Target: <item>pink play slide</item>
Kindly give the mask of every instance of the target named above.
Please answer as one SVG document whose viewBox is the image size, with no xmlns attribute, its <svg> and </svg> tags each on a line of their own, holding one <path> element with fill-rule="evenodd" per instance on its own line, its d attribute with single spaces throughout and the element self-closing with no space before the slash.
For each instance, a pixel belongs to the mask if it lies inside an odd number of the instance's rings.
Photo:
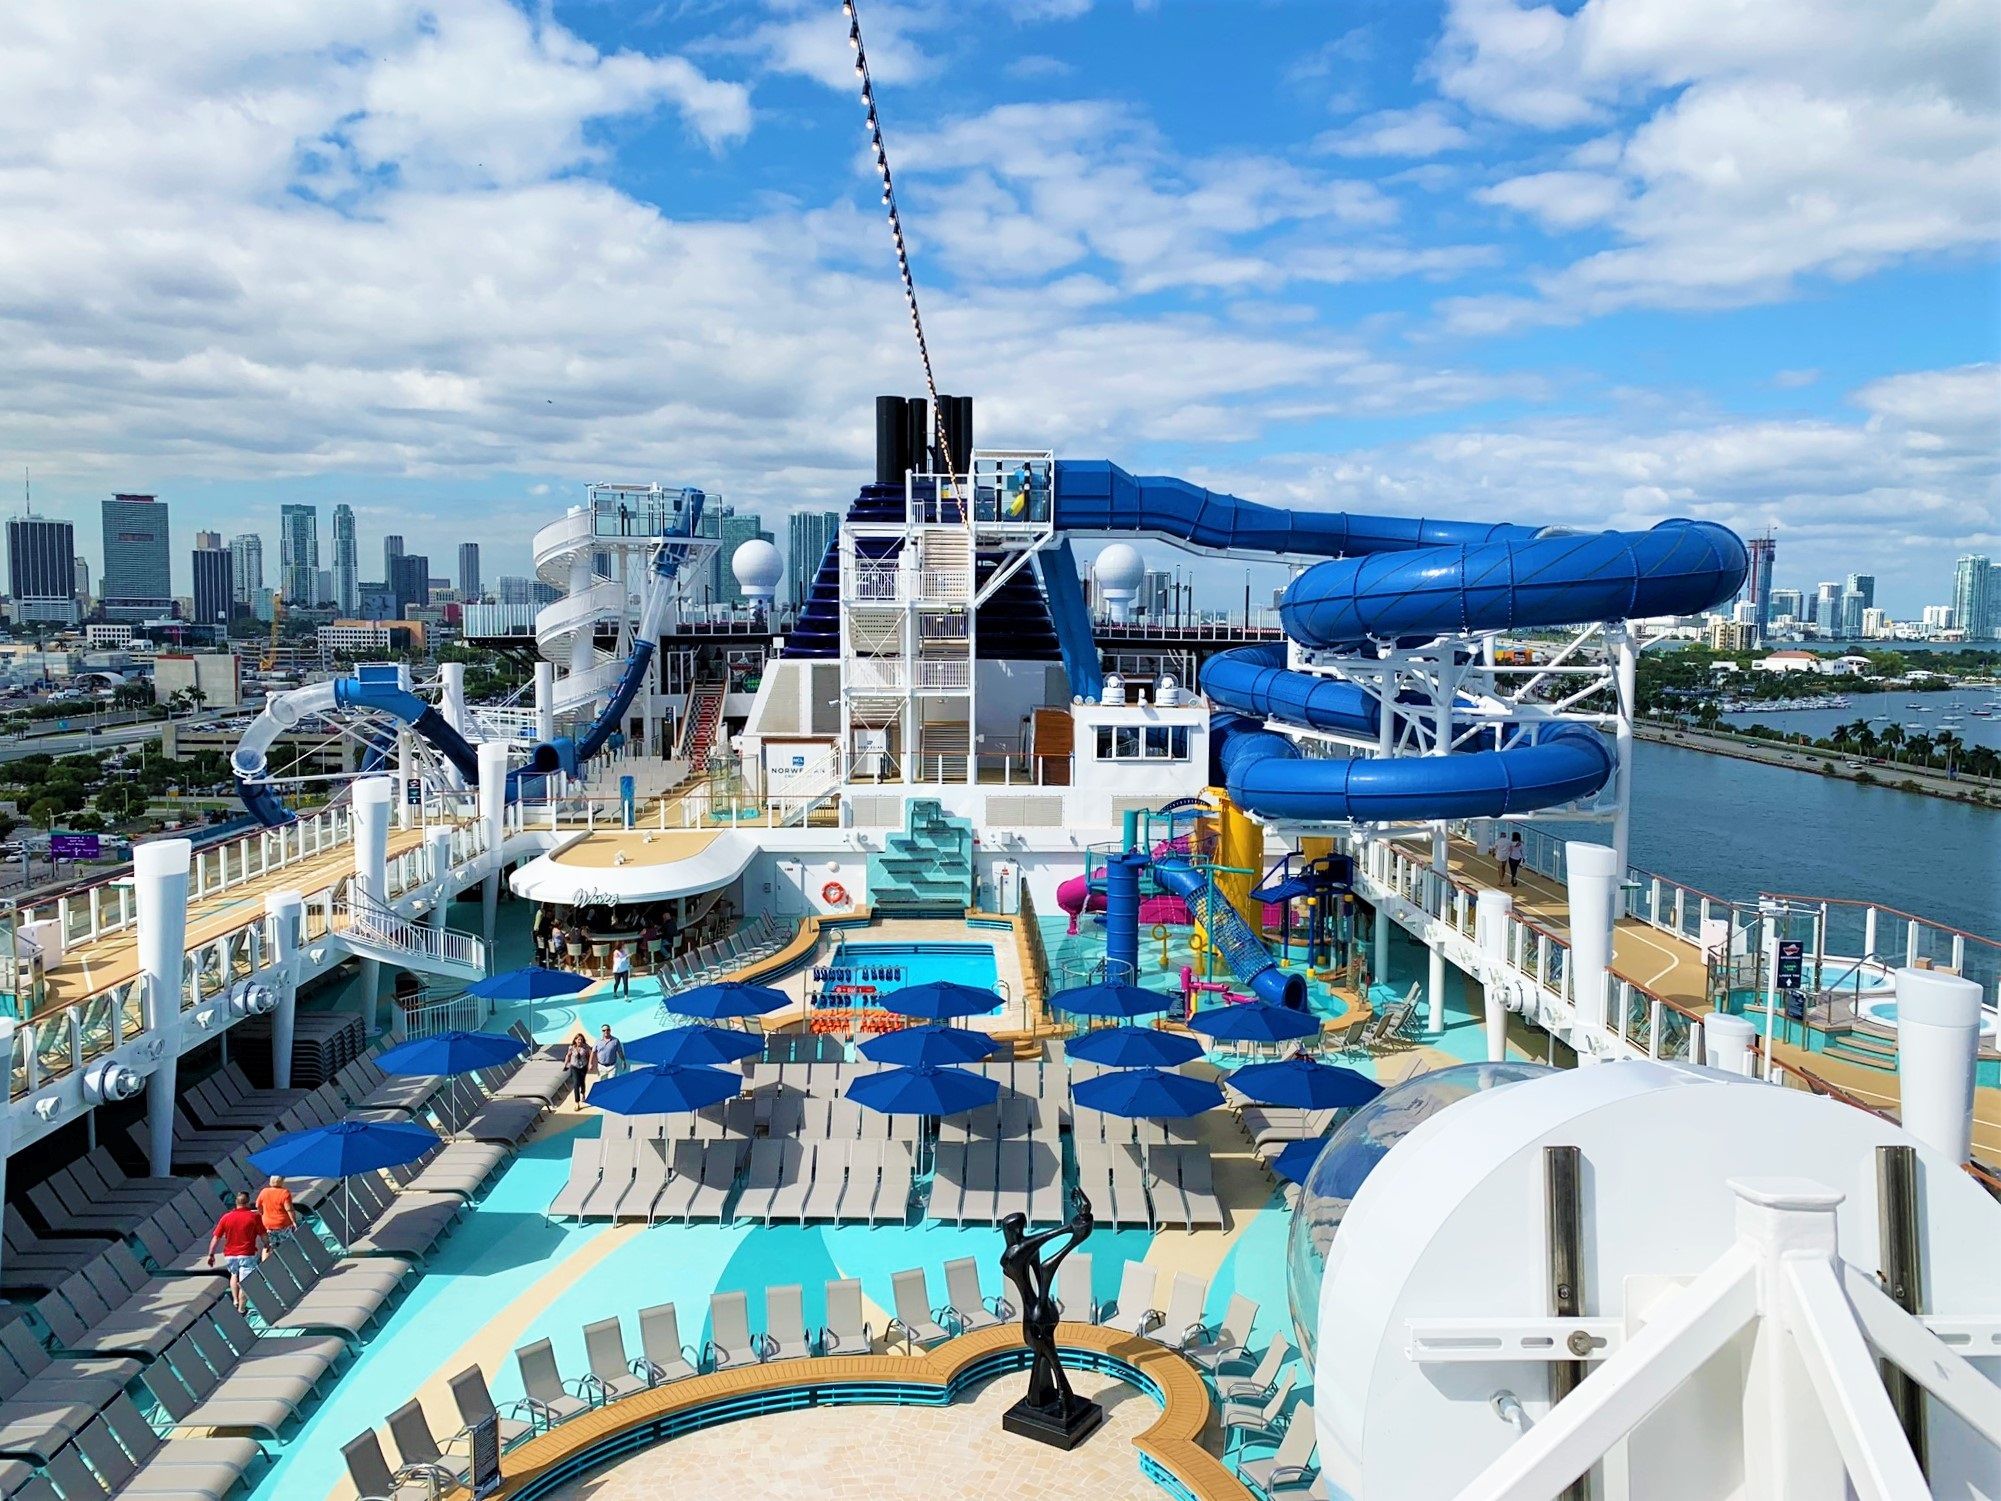
<svg viewBox="0 0 2001 1501">
<path fill-rule="evenodd" d="M 1105 907 L 1105 893 L 1089 891 L 1085 875 L 1078 875 L 1062 883 L 1058 889 L 1058 903 L 1070 917 L 1069 933 L 1075 934 L 1078 929 L 1078 920 L 1082 913 L 1103 911 Z M 1161 923 L 1185 925 L 1192 921 L 1185 901 L 1176 896 L 1163 893 L 1141 899 L 1138 920 L 1143 927 Z"/>
</svg>

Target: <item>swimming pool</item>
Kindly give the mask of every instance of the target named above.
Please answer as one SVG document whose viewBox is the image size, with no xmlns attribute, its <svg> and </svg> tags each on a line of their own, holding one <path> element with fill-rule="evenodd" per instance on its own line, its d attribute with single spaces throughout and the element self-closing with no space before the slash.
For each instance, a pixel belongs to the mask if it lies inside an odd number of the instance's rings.
<svg viewBox="0 0 2001 1501">
<path fill-rule="evenodd" d="M 869 943 L 844 942 L 838 945 L 826 965 L 815 968 L 814 981 L 823 989 L 844 985 L 872 988 L 858 993 L 881 993 L 911 985 L 945 980 L 984 989 L 996 989 L 998 981 L 997 963 L 992 945 L 972 942 Z"/>
</svg>

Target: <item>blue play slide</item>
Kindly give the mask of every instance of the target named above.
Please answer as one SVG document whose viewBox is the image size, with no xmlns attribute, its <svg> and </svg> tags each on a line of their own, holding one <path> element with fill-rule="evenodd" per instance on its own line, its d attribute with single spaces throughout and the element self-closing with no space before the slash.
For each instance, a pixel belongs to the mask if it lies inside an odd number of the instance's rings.
<svg viewBox="0 0 2001 1501">
<path fill-rule="evenodd" d="M 1034 555 L 1072 697 L 1096 703 L 1102 692 L 1102 673 L 1089 610 L 1069 539 L 1065 538 L 1055 545 Z"/>
<path fill-rule="evenodd" d="M 1319 651 L 1350 651 L 1382 639 L 1416 644 L 1443 634 L 1548 627 L 1702 611 L 1728 600 L 1741 588 L 1749 560 L 1740 538 L 1714 523 L 1674 519 L 1642 532 L 1573 533 L 1512 525 L 1285 511 L 1167 478 L 1135 477 L 1107 462 L 1060 461 L 1056 466 L 1054 525 L 1067 531 L 1137 533 L 1244 555 L 1329 559 L 1307 566 L 1284 591 L 1279 616 L 1290 639 Z M 1288 670 L 1283 645 L 1258 645 L 1218 655 L 1203 671 L 1201 689 L 1223 713 L 1212 720 L 1212 752 L 1222 781 L 1240 807 L 1263 817 L 1312 821 L 1430 820 L 1522 814 L 1592 796 L 1611 778 L 1615 760 L 1603 737 L 1586 726 L 1562 725 L 1494 747 L 1437 758 L 1305 759 L 1290 739 L 1262 727 L 1266 720 L 1358 735 L 1376 734 L 1380 709 L 1359 687 Z"/>
</svg>

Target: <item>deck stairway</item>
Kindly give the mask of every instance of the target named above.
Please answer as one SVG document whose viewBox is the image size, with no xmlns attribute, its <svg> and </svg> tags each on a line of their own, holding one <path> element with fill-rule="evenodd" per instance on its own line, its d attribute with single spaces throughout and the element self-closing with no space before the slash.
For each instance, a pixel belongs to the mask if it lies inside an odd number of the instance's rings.
<svg viewBox="0 0 2001 1501">
<path fill-rule="evenodd" d="M 885 836 L 884 849 L 868 858 L 869 902 L 876 912 L 900 915 L 935 914 L 961 915 L 974 902 L 973 831 L 971 821 L 950 816 L 936 799 L 912 799 L 906 805 L 905 830 Z"/>
<path fill-rule="evenodd" d="M 447 928 L 433 928 L 410 920 L 355 888 L 351 879 L 336 891 L 331 913 L 330 936 L 358 958 L 375 960 L 408 970 L 460 981 L 477 980 L 487 975 L 486 945 L 479 938 Z"/>
<path fill-rule="evenodd" d="M 964 720 L 926 722 L 920 729 L 920 780 L 955 781 L 964 779 L 971 746 L 969 727 Z"/>
<path fill-rule="evenodd" d="M 726 690 L 726 680 L 717 678 L 702 681 L 696 685 L 690 697 L 689 713 L 685 724 L 679 758 L 698 770 L 707 765 L 709 754 L 716 743 L 720 728 Z"/>
</svg>

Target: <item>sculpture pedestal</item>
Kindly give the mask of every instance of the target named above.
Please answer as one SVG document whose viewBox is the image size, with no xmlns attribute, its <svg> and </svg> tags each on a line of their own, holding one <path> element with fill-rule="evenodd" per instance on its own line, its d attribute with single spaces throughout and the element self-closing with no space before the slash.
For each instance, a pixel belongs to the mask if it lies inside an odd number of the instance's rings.
<svg viewBox="0 0 2001 1501">
<path fill-rule="evenodd" d="M 1026 1437 L 1065 1451 L 1072 1450 L 1101 1425 L 1105 1411 L 1098 1403 L 1079 1397 L 1073 1397 L 1065 1410 L 1060 1411 L 1031 1405 L 1025 1398 L 1003 1413 L 1002 1424 L 1004 1431 Z"/>
</svg>

